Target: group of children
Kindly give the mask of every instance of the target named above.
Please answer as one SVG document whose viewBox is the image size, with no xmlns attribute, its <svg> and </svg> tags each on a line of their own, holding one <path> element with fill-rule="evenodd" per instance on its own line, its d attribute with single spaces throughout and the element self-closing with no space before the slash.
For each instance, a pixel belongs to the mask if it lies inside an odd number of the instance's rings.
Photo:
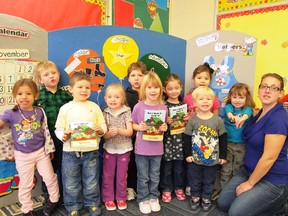
<svg viewBox="0 0 288 216">
<path fill-rule="evenodd" d="M 85 73 L 75 72 L 70 79 L 69 93 L 58 87 L 60 74 L 55 64 L 49 60 L 38 64 L 36 71 L 36 80 L 44 86 L 39 92 L 36 84 L 30 79 L 22 79 L 16 82 L 12 92 L 17 104 L 12 110 L 7 110 L 0 118 L 0 127 L 10 122 L 14 141 L 16 166 L 20 176 L 19 195 L 23 215 L 34 215 L 31 198 L 34 169 L 35 165 L 46 185 L 49 197 L 43 208 L 44 215 L 49 215 L 56 206 L 60 198 L 64 198 L 64 204 L 70 216 L 77 216 L 84 205 L 92 216 L 100 215 L 100 190 L 106 210 L 127 209 L 127 200 L 137 192 L 137 201 L 142 214 L 161 211 L 159 196 L 163 202 L 171 203 L 173 191 L 178 200 L 186 200 L 185 187 L 190 188 L 192 210 L 197 211 L 202 207 L 205 212 L 210 210 L 216 175 L 221 164 L 221 187 L 226 183 L 242 164 L 245 151 L 245 145 L 240 137 L 246 122 L 251 116 L 255 105 L 247 85 L 240 83 L 236 84 L 230 89 L 225 109 L 226 114 L 224 121 L 218 116 L 220 104 L 218 99 L 209 87 L 212 77 L 211 68 L 206 63 L 196 68 L 192 77 L 194 88 L 181 100 L 182 85 L 178 76 L 170 73 L 163 85 L 157 74 L 151 71 L 147 72 L 144 64 L 140 62 L 132 63 L 128 69 L 128 81 L 132 85 L 125 90 L 121 84 L 111 84 L 106 89 L 104 98 L 107 106 L 102 112 L 97 104 L 89 100 L 91 92 L 91 78 Z M 150 128 L 144 121 L 144 113 L 148 110 L 163 110 L 165 114 L 165 122 L 160 125 L 159 131 L 164 133 L 164 139 L 159 141 L 143 140 L 143 133 Z M 90 123 L 97 142 L 89 147 L 71 146 L 72 123 Z M 183 119 L 187 124 L 184 133 L 171 135 L 169 125 L 174 122 L 169 113 L 169 108 L 187 104 L 188 110 Z M 104 140 L 103 169 L 101 191 L 99 183 L 99 144 L 102 136 Z"/>
</svg>

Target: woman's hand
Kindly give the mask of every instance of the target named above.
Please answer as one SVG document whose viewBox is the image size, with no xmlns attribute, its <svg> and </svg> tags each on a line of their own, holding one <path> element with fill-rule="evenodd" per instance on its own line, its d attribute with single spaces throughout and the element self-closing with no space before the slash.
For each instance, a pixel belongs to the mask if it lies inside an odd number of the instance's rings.
<svg viewBox="0 0 288 216">
<path fill-rule="evenodd" d="M 238 196 L 247 191 L 248 191 L 253 188 L 253 185 L 252 185 L 247 181 L 240 184 L 240 185 L 236 187 L 236 195 Z"/>
</svg>

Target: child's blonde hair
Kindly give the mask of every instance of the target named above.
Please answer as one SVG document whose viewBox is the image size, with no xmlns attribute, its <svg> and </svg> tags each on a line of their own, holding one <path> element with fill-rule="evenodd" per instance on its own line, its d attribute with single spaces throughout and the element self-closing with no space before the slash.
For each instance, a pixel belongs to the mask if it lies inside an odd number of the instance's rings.
<svg viewBox="0 0 288 216">
<path fill-rule="evenodd" d="M 70 79 L 69 84 L 72 88 L 74 86 L 76 82 L 80 81 L 85 80 L 89 82 L 91 82 L 91 78 L 88 74 L 81 72 L 74 72 L 74 73 Z"/>
<path fill-rule="evenodd" d="M 213 97 L 212 98 L 213 101 L 215 96 L 215 95 L 213 91 L 213 90 L 206 86 L 200 86 L 196 88 L 192 93 L 193 100 L 196 100 L 198 97 L 204 95 Z"/>
<path fill-rule="evenodd" d="M 142 102 L 146 100 L 146 87 L 151 84 L 152 85 L 155 87 L 159 87 L 160 88 L 160 92 L 158 100 L 159 103 L 164 103 L 162 98 L 163 96 L 163 90 L 162 83 L 159 77 L 155 72 L 151 71 L 149 71 L 143 78 L 140 89 L 140 95 L 139 100 L 142 101 Z"/>
<path fill-rule="evenodd" d="M 54 62 L 47 60 L 45 61 L 39 62 L 36 67 L 35 70 L 35 80 L 38 82 L 39 81 L 41 76 L 41 72 L 44 70 L 47 70 L 49 68 L 54 68 L 60 75 L 60 73 L 57 66 Z"/>
<path fill-rule="evenodd" d="M 131 63 L 128 68 L 127 72 L 127 76 L 128 78 L 133 70 L 137 70 L 141 71 L 141 72 L 144 76 L 147 72 L 146 65 L 140 61 L 132 63 Z"/>
<path fill-rule="evenodd" d="M 105 95 L 104 97 L 105 99 L 109 90 L 115 90 L 120 93 L 123 99 L 122 103 L 120 104 L 125 105 L 127 105 L 126 96 L 124 87 L 120 84 L 116 83 L 113 83 L 109 85 L 108 86 L 105 91 Z"/>
<path fill-rule="evenodd" d="M 255 102 L 253 100 L 251 93 L 250 93 L 248 85 L 247 85 L 243 83 L 237 83 L 233 85 L 229 91 L 228 96 L 228 98 L 226 104 L 231 104 L 231 99 L 232 95 L 246 96 L 246 100 L 245 107 L 255 107 Z"/>
</svg>

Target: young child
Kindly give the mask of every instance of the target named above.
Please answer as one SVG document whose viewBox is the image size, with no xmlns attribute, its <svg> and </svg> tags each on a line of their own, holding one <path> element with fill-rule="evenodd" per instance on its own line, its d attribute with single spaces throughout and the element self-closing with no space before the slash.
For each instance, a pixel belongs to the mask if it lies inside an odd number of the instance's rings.
<svg viewBox="0 0 288 216">
<path fill-rule="evenodd" d="M 63 149 L 63 143 L 56 137 L 55 132 L 55 125 L 58 113 L 61 106 L 67 103 L 73 99 L 72 95 L 68 92 L 58 87 L 60 77 L 60 73 L 55 63 L 51 61 L 43 61 L 38 64 L 35 70 L 35 77 L 39 84 L 43 85 L 41 86 L 39 98 L 33 103 L 42 107 L 47 115 L 48 127 L 55 146 L 54 156 L 52 160 L 52 164 L 58 180 L 60 195 L 60 200 L 64 201 L 63 200 L 63 192 L 61 172 L 62 153 Z M 42 184 L 42 188 L 43 192 L 47 192 L 46 186 Z"/>
<path fill-rule="evenodd" d="M 127 102 L 129 107 L 131 108 L 131 113 L 133 110 L 134 106 L 138 103 L 140 87 L 142 82 L 143 77 L 146 73 L 146 65 L 139 61 L 131 64 L 128 68 L 128 82 L 132 85 L 125 90 Z M 131 151 L 130 156 L 130 161 L 128 167 L 127 188 L 127 200 L 134 200 L 135 198 L 136 193 L 137 189 L 137 176 L 134 174 L 138 172 L 137 171 L 135 160 L 135 155 L 134 151 Z M 133 148 L 135 145 L 135 133 L 132 137 L 132 142 Z"/>
<path fill-rule="evenodd" d="M 33 182 L 34 172 L 36 167 L 47 187 L 49 198 L 45 204 L 43 210 L 44 215 L 50 215 L 56 206 L 59 199 L 59 190 L 57 182 L 57 176 L 54 172 L 51 162 L 51 155 L 55 150 L 48 128 L 46 116 L 44 112 L 41 108 L 33 106 L 33 103 L 39 94 L 38 88 L 35 82 L 31 79 L 24 78 L 17 81 L 14 85 L 12 90 L 12 94 L 16 101 L 17 105 L 12 109 L 6 110 L 0 118 L 0 127 L 7 123 L 10 123 L 13 137 L 15 150 L 14 153 L 17 171 L 18 171 L 20 179 L 18 195 L 19 201 L 21 204 L 21 210 L 24 216 L 32 216 L 36 215 L 33 209 L 33 201 L 31 198 L 31 192 L 34 186 Z"/>
<path fill-rule="evenodd" d="M 145 110 L 157 111 L 162 110 L 166 113 L 166 120 L 167 118 L 167 109 L 162 100 L 163 93 L 161 80 L 155 72 L 148 72 L 144 77 L 140 89 L 140 102 L 135 105 L 132 113 L 133 129 L 137 131 L 135 147 L 135 157 L 137 168 L 137 201 L 139 204 L 140 211 L 144 214 L 149 214 L 151 211 L 156 212 L 160 211 L 161 207 L 158 198 L 160 195 L 158 188 L 160 176 L 160 166 L 163 153 L 163 141 L 151 141 L 143 140 L 142 136 L 150 127 L 144 123 L 144 116 Z M 164 133 L 167 129 L 167 123 L 162 123 L 158 129 Z"/>
<path fill-rule="evenodd" d="M 125 105 L 126 103 L 125 91 L 122 85 L 118 84 L 111 84 L 106 89 L 104 98 L 108 107 L 104 109 L 104 116 L 108 130 L 104 136 L 105 140 L 104 148 L 103 165 L 102 188 L 102 198 L 105 203 L 106 210 L 116 210 L 116 206 L 114 202 L 114 194 L 117 201 L 118 210 L 122 210 L 127 208 L 127 202 L 126 204 L 127 196 L 126 192 L 127 186 L 127 173 L 130 154 L 132 148 L 133 150 L 131 137 L 133 133 L 131 114 L 131 109 Z M 114 193 L 114 184 L 115 188 L 116 192 Z"/>
<path fill-rule="evenodd" d="M 194 89 L 200 86 L 205 86 L 209 87 L 210 83 L 211 83 L 212 77 L 213 69 L 211 69 L 208 63 L 204 63 L 203 65 L 200 65 L 197 67 L 195 69 L 192 76 L 192 81 L 194 85 L 194 86 L 184 98 L 183 101 L 188 105 L 188 109 L 190 113 L 191 116 L 195 115 L 195 112 L 197 112 L 196 105 L 195 107 L 195 102 L 192 97 L 192 92 L 193 94 Z M 214 96 L 214 99 L 213 104 L 211 110 L 215 115 L 218 115 L 219 113 L 220 103 L 218 98 L 216 97 L 218 96 Z"/>
<path fill-rule="evenodd" d="M 169 126 L 173 121 L 172 117 L 168 117 L 168 129 L 165 133 L 164 138 L 164 154 L 162 159 L 161 170 L 160 187 L 162 190 L 162 202 L 171 202 L 172 198 L 171 193 L 173 189 L 178 200 L 185 200 L 186 196 L 184 192 L 185 184 L 184 152 L 183 151 L 184 146 L 184 142 L 182 138 L 183 133 L 175 134 L 171 135 L 170 127 Z M 178 99 L 182 91 L 182 86 L 181 82 L 179 78 L 176 74 L 171 74 L 164 80 L 164 90 L 168 98 L 166 102 L 166 105 L 168 109 L 172 107 L 176 107 L 186 104 Z M 190 115 L 186 114 L 183 119 L 185 121 L 189 120 L 189 116 Z"/>
<path fill-rule="evenodd" d="M 220 117 L 212 113 L 211 109 L 213 105 L 214 97 L 213 91 L 208 87 L 204 86 L 200 86 L 193 91 L 192 95 L 196 105 L 197 110 L 196 115 L 189 119 L 183 136 L 185 144 L 184 151 L 185 157 L 188 164 L 188 176 L 189 184 L 191 187 L 191 210 L 198 211 L 200 207 L 200 202 L 203 211 L 209 211 L 211 207 L 211 198 L 218 169 L 218 164 L 223 164 L 226 162 L 227 150 L 227 135 L 223 121 Z"/>
<path fill-rule="evenodd" d="M 228 99 L 224 108 L 225 112 L 224 122 L 228 137 L 227 163 L 223 164 L 221 169 L 220 180 L 220 187 L 222 188 L 229 180 L 234 174 L 238 172 L 244 161 L 245 150 L 245 146 L 244 142 L 242 138 L 242 132 L 246 125 L 248 119 L 252 116 L 255 105 L 248 86 L 243 83 L 236 83 L 230 88 L 228 95 Z"/>
<path fill-rule="evenodd" d="M 204 63 L 203 65 L 200 65 L 194 69 L 192 77 L 192 82 L 194 86 L 184 98 L 183 101 L 187 104 L 189 113 L 191 117 L 194 116 L 197 111 L 196 107 L 195 102 L 192 97 L 192 92 L 193 94 L 194 89 L 200 86 L 205 86 L 209 87 L 210 84 L 212 79 L 213 70 L 208 63 Z M 212 106 L 211 110 L 215 115 L 219 115 L 220 102 L 219 101 L 217 97 L 218 96 L 214 96 L 213 106 Z M 190 196 L 190 191 L 191 189 L 189 185 L 186 185 L 186 188 L 185 193 Z M 188 173 L 187 176 L 188 178 Z"/>
<path fill-rule="evenodd" d="M 79 211 L 83 205 L 87 207 L 91 216 L 99 215 L 101 211 L 99 207 L 100 203 L 99 174 L 99 160 L 98 162 L 99 153 L 98 153 L 100 137 L 104 135 L 107 129 L 101 109 L 97 104 L 88 100 L 91 93 L 91 78 L 87 74 L 79 72 L 75 72 L 70 80 L 70 91 L 74 99 L 61 107 L 57 119 L 55 127 L 56 127 L 55 135 L 64 142 L 62 164 L 62 175 L 64 198 L 64 203 L 65 207 L 71 216 L 79 216 Z M 79 134 L 80 137 L 90 137 L 96 139 L 96 144 L 92 145 L 90 140 L 90 148 L 86 140 L 86 147 L 76 146 L 71 147 L 71 133 L 73 133 L 71 126 L 77 124 L 93 124 L 92 129 L 87 130 L 86 134 Z"/>
</svg>

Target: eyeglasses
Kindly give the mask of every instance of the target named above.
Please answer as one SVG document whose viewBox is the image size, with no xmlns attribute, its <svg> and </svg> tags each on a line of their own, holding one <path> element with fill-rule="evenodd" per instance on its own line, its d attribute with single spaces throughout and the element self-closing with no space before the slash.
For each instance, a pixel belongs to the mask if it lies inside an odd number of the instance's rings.
<svg viewBox="0 0 288 216">
<path fill-rule="evenodd" d="M 259 89 L 263 91 L 266 91 L 268 89 L 272 92 L 276 92 L 280 90 L 280 88 L 275 86 L 261 85 L 259 85 Z"/>
</svg>

